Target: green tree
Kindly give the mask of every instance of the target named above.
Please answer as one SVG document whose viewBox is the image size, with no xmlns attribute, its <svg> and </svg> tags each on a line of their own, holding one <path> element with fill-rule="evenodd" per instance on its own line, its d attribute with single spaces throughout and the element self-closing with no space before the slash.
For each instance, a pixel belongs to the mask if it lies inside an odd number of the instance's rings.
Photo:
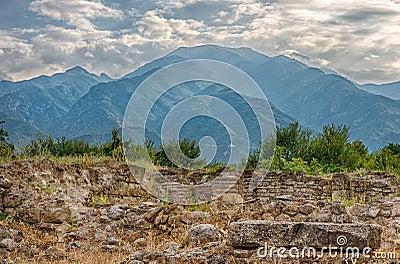
<svg viewBox="0 0 400 264">
<path fill-rule="evenodd" d="M 3 127 L 1 127 L 0 130 L 0 158 L 11 158 L 14 154 L 14 150 L 15 148 L 13 144 L 12 143 L 8 143 L 9 138 L 7 137 L 9 136 L 8 132 L 3 129 Z M 6 124 L 5 123 L 5 121 L 0 121 L 0 125 Z"/>
<path fill-rule="evenodd" d="M 123 160 L 123 155 L 124 157 L 122 142 L 121 138 L 119 136 L 119 129 L 115 127 L 112 131 L 112 137 L 110 141 L 105 144 L 101 146 L 100 150 L 104 155 L 112 157 L 119 160 Z"/>
<path fill-rule="evenodd" d="M 345 153 L 344 152 L 343 166 L 349 170 L 352 171 L 356 169 L 362 168 L 364 165 L 368 156 L 368 148 L 360 141 L 358 140 L 351 143 L 347 143 Z"/>
<path fill-rule="evenodd" d="M 312 141 L 310 147 L 311 151 L 311 157 L 316 158 L 321 164 L 325 166 L 327 172 L 331 172 L 338 171 L 342 165 L 344 165 L 346 149 L 348 143 L 349 133 L 349 128 L 344 125 L 340 125 L 336 126 L 333 124 L 329 125 L 325 125 L 323 128 L 323 132 L 318 134 L 314 140 Z"/>
<path fill-rule="evenodd" d="M 245 166 L 245 169 L 256 169 L 259 161 L 260 151 L 260 149 L 256 149 L 251 153 L 250 153 L 247 159 L 247 160 L 242 161 L 241 167 L 244 166 Z"/>
<path fill-rule="evenodd" d="M 400 172 L 400 154 L 396 154 L 389 145 L 391 146 L 394 146 L 389 144 L 388 146 L 385 147 L 374 153 L 373 154 L 373 155 L 375 162 L 373 167 L 368 169 L 382 170 L 383 171 L 393 172 L 399 174 Z"/>
<path fill-rule="evenodd" d="M 200 155 L 200 148 L 197 144 L 195 140 L 191 141 L 185 138 L 176 142 L 165 142 L 161 147 L 155 154 L 155 162 L 157 165 L 169 167 L 176 167 L 178 166 L 167 157 L 166 151 L 174 156 L 174 160 L 179 161 L 179 153 L 175 153 L 176 144 L 179 144 L 179 147 L 184 156 L 190 159 L 197 159 Z M 190 167 L 191 164 L 180 164 L 186 167 Z"/>
<path fill-rule="evenodd" d="M 311 160 L 309 150 L 311 141 L 312 131 L 310 130 L 301 128 L 298 122 L 290 123 L 287 127 L 281 127 L 277 129 L 276 138 L 276 145 L 282 147 L 283 147 L 283 156 L 285 159 L 290 161 L 294 158 L 300 158 L 307 161 Z"/>
<path fill-rule="evenodd" d="M 390 150 L 394 155 L 400 155 L 400 144 L 389 143 L 388 145 L 383 148 Z"/>
</svg>

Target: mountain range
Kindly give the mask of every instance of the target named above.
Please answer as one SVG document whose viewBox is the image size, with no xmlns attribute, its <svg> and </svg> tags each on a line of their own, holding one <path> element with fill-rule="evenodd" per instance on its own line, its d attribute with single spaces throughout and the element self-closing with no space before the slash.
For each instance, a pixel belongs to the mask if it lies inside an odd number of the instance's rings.
<svg viewBox="0 0 400 264">
<path fill-rule="evenodd" d="M 226 62 L 239 68 L 248 74 L 258 83 L 270 102 L 277 125 L 285 125 L 296 120 L 303 126 L 319 132 L 325 124 L 332 123 L 349 125 L 352 140 L 361 139 L 372 151 L 392 142 L 400 142 L 400 83 L 381 85 L 359 85 L 347 78 L 305 65 L 296 60 L 284 56 L 270 57 L 247 48 L 229 48 L 211 45 L 195 47 L 180 48 L 161 58 L 155 60 L 118 79 L 113 79 L 104 74 L 99 75 L 92 74 L 80 67 L 75 67 L 65 72 L 49 76 L 43 76 L 20 82 L 0 81 L 0 120 L 6 120 L 5 129 L 10 132 L 10 139 L 15 143 L 24 143 L 38 132 L 44 135 L 50 134 L 55 137 L 81 138 L 93 142 L 102 142 L 110 138 L 111 129 L 121 125 L 125 109 L 132 94 L 143 80 L 159 69 L 170 64 L 190 59 L 211 59 Z M 245 115 L 250 114 L 247 109 L 230 90 L 220 85 L 201 82 L 185 83 L 174 88 L 160 100 L 149 120 L 149 134 L 158 137 L 160 129 L 159 121 L 178 101 L 193 95 L 208 94 L 223 98 Z M 184 129 L 187 136 L 196 137 L 215 131 L 215 125 L 203 125 L 204 120 L 192 121 L 192 126 Z"/>
<path fill-rule="evenodd" d="M 381 95 L 385 97 L 390 98 L 394 100 L 400 100 L 400 82 L 394 82 L 392 83 L 376 85 L 378 84 L 372 84 L 358 85 L 359 88 L 363 90 L 377 95 Z"/>
</svg>

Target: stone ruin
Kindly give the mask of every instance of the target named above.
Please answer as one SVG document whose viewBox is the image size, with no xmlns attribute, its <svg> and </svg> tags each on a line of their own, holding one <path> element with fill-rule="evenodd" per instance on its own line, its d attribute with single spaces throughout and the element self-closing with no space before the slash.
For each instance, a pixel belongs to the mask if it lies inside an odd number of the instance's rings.
<svg viewBox="0 0 400 264">
<path fill-rule="evenodd" d="M 122 263 L 182 263 L 188 261 L 194 263 L 226 263 L 227 259 L 240 263 L 313 263 L 314 259 L 284 259 L 278 258 L 260 259 L 257 251 L 265 245 L 289 249 L 293 247 L 313 247 L 319 251 L 324 247 L 339 246 L 369 248 L 375 252 L 397 252 L 400 248 L 400 206 L 399 187 L 396 176 L 381 172 L 369 172 L 362 174 L 335 174 L 328 177 L 306 175 L 302 173 L 267 172 L 257 188 L 250 188 L 251 171 L 246 171 L 230 191 L 208 205 L 210 212 L 204 212 L 195 208 L 191 211 L 181 206 L 161 204 L 142 189 L 131 173 L 127 165 L 110 163 L 88 164 L 64 164 L 43 160 L 17 161 L 0 165 L 0 207 L 8 216 L 20 220 L 56 236 L 60 245 L 66 245 L 67 250 L 83 247 L 83 243 L 101 242 L 100 248 L 109 251 L 121 248 L 133 254 Z M 35 245 L 24 245 L 24 239 L 17 239 L 9 229 L 4 229 L 0 234 L 0 254 L 7 256 L 16 249 L 28 253 Z M 187 236 L 186 242 L 179 241 L 163 241 L 154 249 L 148 249 L 147 236 L 158 231 L 158 238 L 163 239 L 180 234 Z M 67 256 L 56 249 L 58 244 L 45 249 L 44 255 Z M 134 233 L 135 241 L 125 241 L 123 237 L 118 237 L 118 230 L 123 230 L 124 235 Z M 206 172 L 190 176 L 198 179 L 208 179 Z M 332 259 L 320 257 L 317 263 L 332 263 Z M 373 259 L 361 259 L 356 263 L 375 263 Z M 168 178 L 182 173 L 170 169 Z M 138 238 L 137 230 L 148 235 Z M 339 242 L 339 238 L 346 238 L 345 243 Z"/>
</svg>

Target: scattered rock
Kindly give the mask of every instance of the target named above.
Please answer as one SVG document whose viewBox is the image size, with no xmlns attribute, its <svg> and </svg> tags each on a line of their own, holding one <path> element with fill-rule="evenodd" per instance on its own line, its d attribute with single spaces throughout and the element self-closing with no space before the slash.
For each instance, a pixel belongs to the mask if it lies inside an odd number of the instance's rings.
<svg viewBox="0 0 400 264">
<path fill-rule="evenodd" d="M 43 213 L 42 217 L 41 218 L 44 223 L 55 223 L 62 224 L 60 223 L 71 221 L 71 212 L 68 207 L 67 207 L 63 206 L 65 207 L 46 208 L 46 209 Z"/>
<path fill-rule="evenodd" d="M 263 208 L 266 213 L 269 213 L 276 217 L 277 216 L 281 213 L 281 204 L 278 202 L 272 202 L 268 204 Z"/>
<path fill-rule="evenodd" d="M 357 217 L 362 217 L 367 215 L 368 213 L 368 206 L 364 204 L 360 204 L 356 203 L 351 207 L 349 209 L 350 214 Z"/>
<path fill-rule="evenodd" d="M 312 213 L 315 209 L 315 206 L 314 206 L 310 204 L 303 204 L 305 205 L 302 205 L 299 207 L 299 211 L 303 214 L 308 215 Z"/>
<path fill-rule="evenodd" d="M 120 241 L 118 238 L 111 236 L 112 237 L 108 237 L 104 244 L 107 245 L 117 245 L 121 242 Z"/>
<path fill-rule="evenodd" d="M 12 186 L 13 182 L 9 180 L 9 179 L 2 175 L 0 175 L 0 187 L 5 189 L 9 189 Z"/>
<path fill-rule="evenodd" d="M 243 204 L 235 204 L 240 198 L 238 194 L 227 193 L 223 198 L 214 200 L 209 205 L 210 212 L 192 211 L 186 206 L 171 204 L 165 207 L 148 195 L 132 177 L 127 165 L 109 163 L 77 164 L 60 164 L 45 160 L 37 161 L 18 161 L 8 164 L 0 164 L 0 205 L 8 219 L 18 219 L 31 224 L 22 228 L 14 221 L 0 221 L 0 259 L 6 260 L 18 256 L 22 262 L 47 262 L 75 254 L 70 252 L 79 249 L 90 254 L 99 250 L 123 252 L 137 256 L 121 263 L 246 263 L 256 263 L 256 256 L 254 248 L 237 248 L 230 250 L 226 245 L 221 234 L 226 234 L 227 223 L 250 219 L 261 219 L 288 224 L 288 228 L 275 227 L 268 229 L 270 242 L 276 240 L 287 243 L 329 242 L 334 243 L 337 235 L 344 234 L 351 245 L 355 243 L 376 243 L 374 233 L 369 229 L 348 230 L 348 223 L 378 223 L 385 227 L 385 234 L 380 245 L 384 248 L 400 248 L 400 199 L 394 198 L 398 186 L 394 185 L 395 179 L 379 173 L 369 173 L 367 178 L 356 178 L 362 181 L 367 180 L 366 188 L 366 197 L 374 197 L 375 192 L 381 194 L 380 199 L 346 208 L 339 202 L 327 202 L 331 196 L 324 197 L 332 191 L 352 193 L 353 189 L 358 193 L 357 181 L 350 187 L 348 175 L 342 174 L 332 179 L 296 174 L 269 172 L 275 186 L 262 186 L 254 191 L 254 195 Z M 244 240 L 253 232 L 262 235 L 266 228 L 258 226 L 257 230 L 247 229 L 237 231 L 237 236 Z M 320 222 L 324 228 L 309 227 L 310 221 Z M 331 222 L 344 224 L 339 229 L 333 228 Z M 179 244 L 185 236 L 187 240 L 184 245 Z M 32 242 L 37 233 L 40 241 Z M 336 188 L 336 184 L 343 186 L 344 190 Z M 25 232 L 36 231 L 23 235 L 19 229 Z M 62 246 L 62 250 L 51 246 Z M 244 191 L 240 185 L 236 189 Z M 245 178 L 240 184 L 246 184 Z M 331 235 L 324 235 L 329 231 Z M 287 223 L 293 221 L 300 223 Z"/>
<path fill-rule="evenodd" d="M 282 209 L 282 213 L 288 215 L 290 217 L 292 217 L 298 214 L 299 210 L 300 209 L 296 206 L 291 205 L 287 205 Z"/>
<path fill-rule="evenodd" d="M 376 218 L 378 215 L 380 211 L 380 208 L 378 207 L 373 207 L 369 208 L 368 212 L 368 216 L 372 218 Z"/>
<path fill-rule="evenodd" d="M 108 218 L 114 220 L 118 220 L 124 217 L 125 211 L 120 205 L 114 205 L 109 208 L 107 216 Z"/>
<path fill-rule="evenodd" d="M 225 264 L 226 262 L 226 261 L 225 257 L 218 254 L 212 254 L 214 255 L 210 255 L 212 256 L 208 258 L 206 263 L 209 264 Z"/>
<path fill-rule="evenodd" d="M 147 244 L 147 240 L 144 238 L 139 238 L 137 239 L 133 242 L 133 245 L 136 247 L 145 247 Z"/>
<path fill-rule="evenodd" d="M 79 241 L 76 241 L 68 243 L 67 248 L 66 250 L 68 251 L 75 250 L 81 248 L 81 245 Z"/>
<path fill-rule="evenodd" d="M 210 217 L 210 214 L 207 212 L 197 211 L 193 211 L 191 214 L 191 218 L 196 220 L 205 219 Z"/>
<path fill-rule="evenodd" d="M 282 195 L 275 197 L 279 200 L 287 201 L 291 201 L 295 199 L 294 198 L 292 195 Z"/>
<path fill-rule="evenodd" d="M 178 243 L 173 241 L 170 241 L 165 243 L 165 247 L 170 249 L 177 250 L 182 247 L 182 245 Z"/>
<path fill-rule="evenodd" d="M 158 214 L 163 210 L 163 206 L 159 206 L 155 208 L 147 213 L 146 213 L 144 217 L 146 221 L 151 222 L 153 222 Z"/>
<path fill-rule="evenodd" d="M 290 221 L 291 219 L 291 217 L 289 215 L 285 214 L 280 214 L 277 218 L 276 216 L 276 221 Z"/>
<path fill-rule="evenodd" d="M 102 247 L 103 250 L 109 251 L 113 251 L 117 250 L 117 246 L 115 245 L 111 245 L 103 244 Z"/>
<path fill-rule="evenodd" d="M 333 202 L 332 203 L 332 212 L 334 215 L 338 215 L 346 213 L 346 209 L 344 205 L 339 201 L 335 201 Z"/>
<path fill-rule="evenodd" d="M 274 220 L 274 216 L 272 214 L 268 213 L 264 213 L 261 218 L 263 220 Z"/>
<path fill-rule="evenodd" d="M 45 250 L 45 254 L 46 258 L 50 260 L 54 260 L 61 259 L 66 257 L 64 253 L 59 250 L 55 247 L 54 246 L 50 246 Z"/>
<path fill-rule="evenodd" d="M 18 247 L 17 243 L 16 243 L 10 238 L 6 238 L 0 241 L 0 248 L 4 248 L 10 251 Z"/>
<path fill-rule="evenodd" d="M 384 179 L 380 179 L 378 180 L 374 180 L 371 182 L 371 186 L 377 188 L 386 188 L 390 186 L 390 182 L 388 180 Z"/>
<path fill-rule="evenodd" d="M 209 242 L 212 242 L 219 241 L 221 237 L 221 234 L 217 227 L 213 225 L 209 224 L 201 224 L 191 228 L 189 231 L 188 241 L 189 245 L 203 245 Z"/>
</svg>

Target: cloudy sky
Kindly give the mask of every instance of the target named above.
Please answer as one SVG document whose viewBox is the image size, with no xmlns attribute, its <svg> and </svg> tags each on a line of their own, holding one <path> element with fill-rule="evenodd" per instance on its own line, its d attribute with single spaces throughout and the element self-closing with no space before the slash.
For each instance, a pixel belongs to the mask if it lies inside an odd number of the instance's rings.
<svg viewBox="0 0 400 264">
<path fill-rule="evenodd" d="M 79 65 L 97 74 L 104 72 L 113 77 L 118 77 L 181 46 L 192 46 L 204 44 L 214 44 L 236 47 L 246 46 L 268 55 L 290 54 L 310 65 L 332 69 L 360 83 L 373 82 L 378 83 L 400 81 L 400 0 L 311 0 L 307 1 L 289 0 L 166 0 L 162 1 L 140 0 L 125 1 L 109 0 L 20 0 L 16 1 L 0 0 L 0 78 L 12 80 L 22 80 L 42 74 L 52 74 Z"/>
</svg>

